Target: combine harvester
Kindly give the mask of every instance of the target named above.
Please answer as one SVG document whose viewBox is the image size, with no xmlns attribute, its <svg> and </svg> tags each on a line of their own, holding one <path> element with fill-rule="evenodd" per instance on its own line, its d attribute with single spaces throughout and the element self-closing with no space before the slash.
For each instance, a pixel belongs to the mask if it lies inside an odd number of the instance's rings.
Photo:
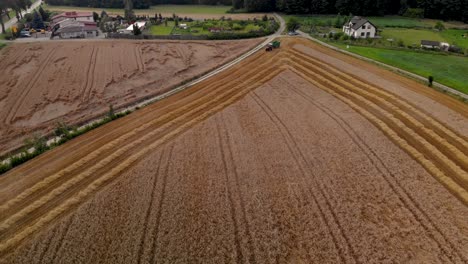
<svg viewBox="0 0 468 264">
<path fill-rule="evenodd" d="M 274 41 L 270 43 L 268 43 L 266 50 L 267 52 L 272 51 L 272 50 L 280 47 L 280 41 Z"/>
</svg>

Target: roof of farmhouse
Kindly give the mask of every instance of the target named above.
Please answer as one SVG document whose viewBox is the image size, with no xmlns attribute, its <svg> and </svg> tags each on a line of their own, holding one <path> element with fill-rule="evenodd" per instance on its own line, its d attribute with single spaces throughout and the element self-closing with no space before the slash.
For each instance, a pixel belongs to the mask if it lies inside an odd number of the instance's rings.
<svg viewBox="0 0 468 264">
<path fill-rule="evenodd" d="M 369 23 L 376 28 L 378 28 L 367 19 L 359 16 L 354 16 L 347 24 L 351 23 L 353 24 L 351 28 L 355 30 L 359 29 L 362 26 L 366 23 L 368 22 Z"/>
</svg>

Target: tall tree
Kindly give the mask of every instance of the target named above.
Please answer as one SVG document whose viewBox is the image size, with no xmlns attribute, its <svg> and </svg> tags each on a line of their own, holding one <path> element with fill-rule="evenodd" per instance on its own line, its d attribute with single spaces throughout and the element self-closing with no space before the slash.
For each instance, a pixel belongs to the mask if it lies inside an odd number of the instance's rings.
<svg viewBox="0 0 468 264">
<path fill-rule="evenodd" d="M 33 27 L 33 28 L 38 29 L 43 29 L 45 28 L 44 23 L 42 19 L 42 18 L 37 11 L 34 11 L 33 17 L 34 16 L 32 23 Z"/>
</svg>

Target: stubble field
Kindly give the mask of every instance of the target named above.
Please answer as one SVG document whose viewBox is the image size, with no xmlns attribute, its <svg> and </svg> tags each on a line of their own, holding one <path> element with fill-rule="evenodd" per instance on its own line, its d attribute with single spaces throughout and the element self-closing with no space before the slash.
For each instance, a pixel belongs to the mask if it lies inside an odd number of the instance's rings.
<svg viewBox="0 0 468 264">
<path fill-rule="evenodd" d="M 9 172 L 0 179 L 0 263 L 57 263 L 74 262 L 139 263 L 273 263 L 466 263 L 468 259 L 467 156 L 468 109 L 465 104 L 397 75 L 300 39 L 284 38 L 280 49 L 270 53 L 260 52 L 234 67 L 171 97 L 77 138 Z"/>
<path fill-rule="evenodd" d="M 43 134 L 51 131 L 60 120 L 69 124 L 78 124 L 103 115 L 108 111 L 110 104 L 116 109 L 165 92 L 181 82 L 208 71 L 235 58 L 258 44 L 260 40 L 255 40 L 206 42 L 200 41 L 179 42 L 175 41 L 153 41 L 149 42 L 125 41 L 90 41 L 20 44 L 13 45 L 0 52 L 0 156 L 21 145 L 26 138 L 32 137 L 35 132 Z"/>
</svg>

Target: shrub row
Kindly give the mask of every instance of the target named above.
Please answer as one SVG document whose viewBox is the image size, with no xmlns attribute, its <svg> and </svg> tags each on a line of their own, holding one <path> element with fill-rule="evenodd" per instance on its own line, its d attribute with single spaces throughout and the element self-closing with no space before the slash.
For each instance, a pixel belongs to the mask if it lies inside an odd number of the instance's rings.
<svg viewBox="0 0 468 264">
<path fill-rule="evenodd" d="M 59 122 L 54 132 L 56 136 L 61 137 L 56 142 L 47 145 L 45 138 L 36 135 L 32 138 L 26 141 L 26 146 L 20 154 L 10 156 L 9 161 L 0 164 L 0 175 L 15 167 L 20 165 L 49 150 L 61 145 L 70 140 L 96 128 L 108 123 L 109 122 L 127 115 L 132 112 L 129 110 L 119 113 L 114 113 L 112 105 L 106 117 L 101 120 L 92 123 L 79 129 L 68 126 L 64 122 Z M 28 148 L 34 148 L 33 152 L 28 152 Z"/>
</svg>

